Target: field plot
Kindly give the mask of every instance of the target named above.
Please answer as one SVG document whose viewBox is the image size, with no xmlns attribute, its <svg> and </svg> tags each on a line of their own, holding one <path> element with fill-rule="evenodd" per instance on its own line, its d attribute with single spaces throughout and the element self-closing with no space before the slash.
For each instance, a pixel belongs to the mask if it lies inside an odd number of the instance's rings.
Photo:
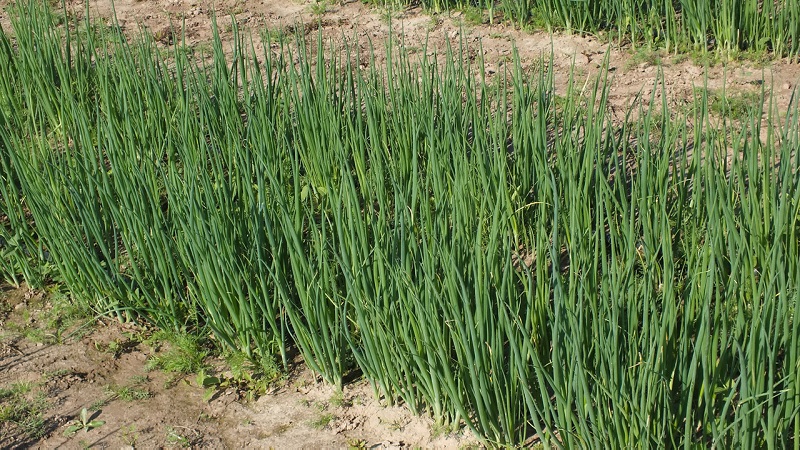
<svg viewBox="0 0 800 450">
<path fill-rule="evenodd" d="M 343 446 L 357 447 L 538 445 L 544 448 L 798 448 L 800 443 L 800 193 L 800 120 L 795 85 L 799 71 L 784 58 L 797 57 L 798 10 L 789 2 L 738 10 L 741 32 L 666 22 L 649 37 L 637 38 L 661 9 L 622 27 L 611 9 L 558 9 L 557 2 L 488 2 L 488 10 L 465 5 L 441 18 L 434 3 L 426 10 L 315 2 L 304 5 L 226 5 L 234 19 L 210 17 L 205 5 L 157 4 L 172 14 L 189 14 L 179 26 L 153 16 L 149 2 L 53 7 L 22 3 L 0 20 L 0 275 L 4 279 L 2 355 L 0 366 L 1 446 Z M 535 24 L 538 16 L 549 27 L 590 32 L 583 36 L 527 34 L 511 28 Z"/>
</svg>

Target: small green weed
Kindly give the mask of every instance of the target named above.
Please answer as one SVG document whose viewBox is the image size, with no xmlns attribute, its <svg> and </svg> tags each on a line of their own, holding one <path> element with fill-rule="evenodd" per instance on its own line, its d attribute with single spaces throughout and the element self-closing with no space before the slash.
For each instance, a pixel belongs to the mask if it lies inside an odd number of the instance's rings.
<svg viewBox="0 0 800 450">
<path fill-rule="evenodd" d="M 66 436 L 72 436 L 81 430 L 87 432 L 95 428 L 97 428 L 105 424 L 105 421 L 97 420 L 93 420 L 93 416 L 90 416 L 87 408 L 82 408 L 79 419 L 77 420 L 65 430 L 63 434 Z"/>
<path fill-rule="evenodd" d="M 625 69 L 628 70 L 642 65 L 649 66 L 662 66 L 664 54 L 663 50 L 654 49 L 649 47 L 639 47 L 624 64 Z"/>
<path fill-rule="evenodd" d="M 135 447 L 138 441 L 139 437 L 139 433 L 137 428 L 135 424 L 130 425 L 121 428 L 121 437 L 123 442 L 127 445 L 131 447 Z"/>
<path fill-rule="evenodd" d="M 293 36 L 291 33 L 287 33 L 285 29 L 281 27 L 277 27 L 273 28 L 266 28 L 261 31 L 260 35 L 263 41 L 275 44 L 276 43 L 282 43 L 287 41 Z"/>
<path fill-rule="evenodd" d="M 735 91 L 713 90 L 709 89 L 706 93 L 708 101 L 708 105 L 709 111 L 718 116 L 724 116 L 731 119 L 740 120 L 746 119 L 754 108 L 757 108 L 761 98 L 760 93 L 756 91 Z M 695 96 L 699 98 L 703 96 L 703 89 L 698 87 L 695 91 Z"/>
<path fill-rule="evenodd" d="M 403 428 L 404 430 L 406 424 L 400 422 L 402 421 L 398 420 L 393 420 L 392 422 L 387 425 L 388 429 L 391 431 L 403 431 Z"/>
<path fill-rule="evenodd" d="M 712 52 L 696 50 L 689 53 L 690 58 L 693 64 L 697 66 L 704 67 L 710 67 L 714 66 L 720 62 L 719 56 L 716 52 Z"/>
<path fill-rule="evenodd" d="M 36 307 L 23 309 L 18 320 L 10 321 L 5 324 L 5 328 L 27 340 L 38 343 L 51 344 L 63 343 L 67 339 L 74 336 L 81 337 L 90 331 L 94 320 L 88 309 L 75 302 L 67 295 L 62 292 L 60 287 L 56 287 L 41 294 L 42 302 Z"/>
<path fill-rule="evenodd" d="M 166 441 L 168 445 L 184 447 L 188 447 L 190 445 L 188 439 L 184 436 L 180 434 L 172 428 L 168 428 L 167 434 Z"/>
<path fill-rule="evenodd" d="M 276 363 L 270 358 L 261 358 L 258 364 L 241 352 L 227 352 L 224 356 L 230 372 L 230 376 L 212 375 L 201 369 L 196 378 L 197 385 L 205 389 L 204 400 L 208 402 L 213 398 L 216 393 L 229 388 L 237 390 L 246 400 L 251 401 L 265 394 L 273 383 L 280 379 L 282 375 Z"/>
<path fill-rule="evenodd" d="M 343 393 L 341 390 L 337 390 L 332 396 L 329 400 L 329 403 L 335 407 L 348 407 L 352 406 L 352 401 L 345 398 Z"/>
<path fill-rule="evenodd" d="M 7 388 L 0 388 L 0 400 L 4 400 L 10 398 L 17 398 L 21 396 L 30 392 L 32 388 L 32 383 L 28 382 L 18 382 L 13 384 Z"/>
<path fill-rule="evenodd" d="M 327 12 L 328 8 L 328 4 L 327 0 L 317 0 L 310 5 L 310 10 L 313 15 L 318 16 L 322 16 Z"/>
<path fill-rule="evenodd" d="M 75 373 L 75 371 L 71 369 L 59 369 L 47 372 L 43 374 L 44 379 L 54 379 L 70 375 Z"/>
<path fill-rule="evenodd" d="M 769 66 L 770 64 L 778 59 L 775 54 L 764 51 L 752 51 L 746 50 L 744 51 L 736 52 L 732 57 L 733 60 L 738 61 L 744 61 L 753 63 L 756 68 L 763 68 Z"/>
<path fill-rule="evenodd" d="M 462 9 L 463 17 L 463 22 L 468 25 L 480 25 L 489 21 L 485 15 L 484 17 L 484 9 L 477 7 L 468 6 Z"/>
<path fill-rule="evenodd" d="M 204 360 L 209 352 L 203 345 L 203 340 L 199 337 L 188 334 L 160 331 L 155 333 L 149 338 L 144 343 L 158 353 L 149 359 L 146 366 L 147 370 L 162 370 L 169 373 L 186 374 L 196 373 L 204 368 Z"/>
<path fill-rule="evenodd" d="M 122 338 L 116 339 L 106 342 L 95 341 L 94 344 L 95 349 L 100 352 L 111 354 L 114 359 L 118 358 L 123 354 L 131 351 L 141 342 L 142 338 L 138 333 L 124 332 Z"/>
<path fill-rule="evenodd" d="M 367 444 L 365 440 L 356 438 L 349 438 L 347 441 L 348 449 L 351 450 L 362 450 L 367 448 Z"/>
<path fill-rule="evenodd" d="M 24 439 L 39 439 L 46 433 L 43 412 L 47 407 L 47 403 L 43 394 L 34 392 L 33 383 L 27 382 L 19 382 L 6 387 L 0 388 L 0 442 L 8 436 L 13 436 Z"/>
<path fill-rule="evenodd" d="M 153 394 L 147 389 L 140 386 L 141 383 L 134 383 L 124 386 L 119 386 L 111 385 L 106 388 L 106 392 L 112 399 L 115 398 L 126 401 L 134 401 L 147 399 L 152 397 Z"/>
<path fill-rule="evenodd" d="M 334 414 L 328 413 L 324 413 L 319 416 L 311 422 L 311 426 L 316 429 L 322 429 L 328 426 L 335 418 Z"/>
<path fill-rule="evenodd" d="M 166 443 L 168 446 L 177 447 L 188 448 L 193 445 L 193 440 L 188 435 L 188 431 L 197 436 L 197 431 L 184 427 L 173 427 L 171 426 L 166 428 Z M 178 432 L 178 428 L 186 430 Z"/>
<path fill-rule="evenodd" d="M 69 295 L 63 292 L 62 287 L 56 287 L 47 293 L 48 302 L 50 307 L 46 309 L 43 315 L 43 321 L 46 327 L 52 334 L 55 338 L 57 343 L 62 343 L 67 339 L 73 337 L 80 338 L 92 330 L 92 326 L 95 322 L 93 314 L 85 305 L 73 300 Z"/>
<path fill-rule="evenodd" d="M 122 346 L 118 340 L 113 340 L 107 343 L 98 342 L 94 342 L 94 348 L 100 352 L 111 353 L 114 359 L 118 358 L 121 353 Z"/>
</svg>

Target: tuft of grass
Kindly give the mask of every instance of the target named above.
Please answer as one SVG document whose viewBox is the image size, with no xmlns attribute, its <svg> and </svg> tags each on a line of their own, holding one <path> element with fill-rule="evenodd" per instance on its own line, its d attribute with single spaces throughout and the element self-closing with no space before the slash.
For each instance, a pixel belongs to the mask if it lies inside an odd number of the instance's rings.
<svg viewBox="0 0 800 450">
<path fill-rule="evenodd" d="M 344 393 L 338 389 L 331 397 L 329 400 L 330 404 L 335 407 L 349 407 L 353 405 L 352 401 L 344 397 Z"/>
<path fill-rule="evenodd" d="M 489 21 L 485 17 L 485 11 L 479 7 L 468 6 L 462 9 L 463 18 L 463 22 L 468 25 L 480 25 Z"/>
<path fill-rule="evenodd" d="M 642 65 L 651 66 L 661 66 L 666 53 L 660 49 L 656 49 L 649 47 L 641 47 L 634 50 L 629 58 L 625 61 L 625 71 Z"/>
<path fill-rule="evenodd" d="M 204 339 L 193 334 L 158 331 L 142 342 L 152 348 L 154 353 L 148 360 L 146 366 L 147 370 L 161 370 L 166 372 L 186 375 L 198 372 L 205 367 L 205 359 L 209 353 L 208 349 L 204 346 Z"/>
<path fill-rule="evenodd" d="M 324 15 L 328 10 L 329 6 L 327 0 L 314 0 L 314 2 L 310 4 L 310 10 L 313 15 L 320 17 Z"/>
<path fill-rule="evenodd" d="M 147 389 L 129 386 L 125 386 L 121 387 L 116 387 L 118 388 L 111 387 L 111 390 L 116 397 L 122 400 L 129 401 L 135 401 L 147 399 L 152 397 L 152 393 Z"/>
<path fill-rule="evenodd" d="M 111 399 L 117 398 L 128 402 L 144 400 L 152 397 L 153 396 L 152 392 L 143 386 L 147 381 L 147 377 L 135 377 L 127 384 L 123 386 L 110 385 L 106 387 L 106 395 Z"/>
<path fill-rule="evenodd" d="M 41 342 L 49 344 L 59 344 L 64 342 L 68 339 L 79 339 L 92 331 L 97 319 L 85 304 L 75 299 L 60 285 L 54 285 L 49 287 L 43 297 L 41 309 L 25 314 L 32 314 L 35 320 L 31 321 L 29 317 L 24 332 L 25 337 L 35 342 Z"/>
<path fill-rule="evenodd" d="M 330 413 L 321 413 L 318 417 L 311 421 L 310 426 L 316 429 L 323 429 L 329 426 L 332 421 L 335 420 L 336 416 Z"/>
<path fill-rule="evenodd" d="M 18 382 L 5 387 L 0 387 L 0 442 L 7 442 L 8 438 L 12 437 L 19 442 L 35 441 L 43 437 L 47 432 L 45 424 L 44 412 L 48 406 L 44 393 L 35 391 L 33 383 L 25 382 Z"/>
<path fill-rule="evenodd" d="M 718 117 L 723 117 L 741 121 L 748 119 L 750 114 L 756 112 L 760 112 L 762 109 L 761 103 L 762 99 L 761 93 L 754 90 L 732 90 L 718 89 L 714 90 L 710 89 L 696 88 L 694 96 L 707 98 L 709 110 Z"/>
<path fill-rule="evenodd" d="M 275 27 L 271 28 L 265 28 L 260 32 L 260 36 L 263 42 L 268 43 L 276 44 L 278 45 L 282 43 L 286 42 L 294 37 L 294 34 L 288 33 L 284 27 Z"/>
</svg>

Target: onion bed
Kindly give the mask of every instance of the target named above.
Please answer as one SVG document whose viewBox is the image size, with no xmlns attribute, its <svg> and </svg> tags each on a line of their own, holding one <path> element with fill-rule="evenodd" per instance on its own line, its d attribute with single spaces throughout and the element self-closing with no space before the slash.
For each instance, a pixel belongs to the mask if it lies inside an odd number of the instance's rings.
<svg viewBox="0 0 800 450">
<path fill-rule="evenodd" d="M 250 39 L 236 30 L 236 46 L 226 54 L 217 33 L 209 60 L 196 62 L 179 42 L 166 53 L 147 35 L 132 41 L 110 29 L 102 33 L 89 21 L 58 28 L 50 11 L 31 4 L 14 19 L 14 33 L 0 33 L 0 276 L 10 284 L 49 276 L 64 283 L 77 301 L 122 320 L 146 321 L 163 328 L 203 333 L 255 360 L 277 358 L 288 368 L 295 353 L 327 382 L 341 387 L 351 377 L 362 375 L 387 402 L 400 403 L 447 426 L 469 428 L 489 444 L 506 445 L 540 442 L 556 448 L 701 447 L 734 448 L 798 448 L 800 429 L 800 264 L 799 116 L 796 99 L 787 111 L 778 111 L 765 90 L 743 119 L 713 116 L 702 91 L 689 111 L 671 111 L 653 95 L 648 106 L 633 106 L 625 123 L 614 122 L 606 103 L 608 82 L 602 76 L 582 95 L 571 82 L 566 95 L 556 95 L 553 72 L 546 60 L 529 72 L 517 60 L 499 81 L 488 83 L 457 47 L 438 57 L 412 57 L 390 42 L 385 65 L 355 49 L 314 41 L 279 42 L 257 55 Z"/>
</svg>

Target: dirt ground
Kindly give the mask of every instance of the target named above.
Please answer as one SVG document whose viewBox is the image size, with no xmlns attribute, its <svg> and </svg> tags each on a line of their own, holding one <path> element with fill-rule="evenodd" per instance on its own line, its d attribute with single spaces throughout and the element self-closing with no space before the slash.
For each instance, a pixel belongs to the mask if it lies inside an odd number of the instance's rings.
<svg viewBox="0 0 800 450">
<path fill-rule="evenodd" d="M 477 446 L 468 432 L 447 433 L 428 418 L 415 416 L 400 406 L 388 407 L 375 398 L 367 382 L 348 383 L 342 394 L 316 380 L 308 371 L 300 371 L 273 385 L 267 394 L 248 402 L 235 388 L 221 389 L 208 401 L 193 375 L 179 376 L 160 370 L 147 370 L 148 362 L 167 349 L 150 346 L 137 337 L 148 331 L 111 321 L 91 321 L 90 325 L 68 324 L 54 315 L 51 296 L 43 292 L 5 286 L 0 293 L 0 419 L 12 417 L 15 409 L 28 408 L 17 415 L 29 421 L 0 421 L 0 448 L 148 448 L 171 447 L 223 448 L 399 448 L 411 446 L 450 448 Z M 609 57 L 610 107 L 620 119 L 638 94 L 648 98 L 662 73 L 669 107 L 680 112 L 704 82 L 711 91 L 722 89 L 746 99 L 764 87 L 774 90 L 775 105 L 784 111 L 800 78 L 800 66 L 784 60 L 764 61 L 754 57 L 723 63 L 705 60 L 702 55 L 672 55 L 654 51 L 620 48 L 603 37 L 522 32 L 507 24 L 477 24 L 460 12 L 432 16 L 417 8 L 390 11 L 354 1 L 244 0 L 115 0 L 89 0 L 89 13 L 109 21 L 114 12 L 123 30 L 135 34 L 141 25 L 152 31 L 164 46 L 173 45 L 179 35 L 170 27 L 183 24 L 188 46 L 208 46 L 215 4 L 223 39 L 231 41 L 230 15 L 246 30 L 289 35 L 301 29 L 306 36 L 315 37 L 318 30 L 331 40 L 347 39 L 365 51 L 372 44 L 380 64 L 384 45 L 391 33 L 412 52 L 422 51 L 427 41 L 429 51 L 442 50 L 450 43 L 466 43 L 473 61 L 482 53 L 487 77 L 502 73 L 517 48 L 523 67 L 529 68 L 552 52 L 557 89 L 565 89 L 571 69 L 581 86 L 599 73 L 605 57 Z M 10 31 L 9 0 L 0 0 L 0 25 Z M 86 4 L 68 0 L 68 8 L 80 16 Z M 78 421 L 82 407 L 88 411 L 86 428 Z M 67 437 L 65 433 L 74 424 L 82 429 Z M 221 361 L 210 359 L 207 364 L 220 367 Z M 91 420 L 105 422 L 92 428 Z"/>
<path fill-rule="evenodd" d="M 476 441 L 465 431 L 452 432 L 436 425 L 430 418 L 415 416 L 402 406 L 387 406 L 375 398 L 369 385 L 362 381 L 348 384 L 341 393 L 317 380 L 309 371 L 301 370 L 273 383 L 265 394 L 256 399 L 248 399 L 246 392 L 234 387 L 203 389 L 194 374 L 185 375 L 158 369 L 149 370 L 150 362 L 170 352 L 168 345 L 147 343 L 149 330 L 111 320 L 95 320 L 65 312 L 53 295 L 23 287 L 16 289 L 5 286 L 0 293 L 0 448 L 70 449 L 75 448 L 210 448 L 214 449 L 273 448 L 400 448 L 415 447 L 456 448 L 476 446 Z M 206 357 L 202 363 L 225 377 L 224 362 L 218 357 Z M 105 422 L 84 432 L 80 417 L 82 408 L 87 408 L 87 423 L 95 420 Z M 68 433 L 73 424 L 80 428 L 74 433 Z"/>
</svg>

